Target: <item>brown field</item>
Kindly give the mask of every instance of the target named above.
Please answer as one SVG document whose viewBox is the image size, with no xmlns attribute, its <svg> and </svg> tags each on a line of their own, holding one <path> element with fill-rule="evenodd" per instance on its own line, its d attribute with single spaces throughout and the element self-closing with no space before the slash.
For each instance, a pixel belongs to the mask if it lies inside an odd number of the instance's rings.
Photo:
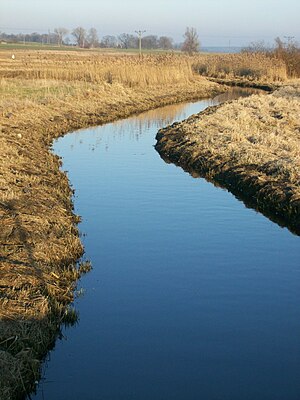
<svg viewBox="0 0 300 400">
<path fill-rule="evenodd" d="M 287 226 L 296 233 L 300 235 L 300 80 L 288 84 L 270 95 L 257 95 L 208 109 L 202 113 L 190 117 L 181 123 L 162 129 L 157 136 L 158 142 L 156 147 L 163 157 L 181 166 L 192 173 L 196 173 L 222 185 L 245 201 L 283 225 Z"/>
</svg>

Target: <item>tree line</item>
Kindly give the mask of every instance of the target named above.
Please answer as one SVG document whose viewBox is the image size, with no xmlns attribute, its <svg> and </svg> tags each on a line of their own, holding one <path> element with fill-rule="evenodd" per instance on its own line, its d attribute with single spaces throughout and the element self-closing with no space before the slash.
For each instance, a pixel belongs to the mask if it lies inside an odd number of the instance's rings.
<svg viewBox="0 0 300 400">
<path fill-rule="evenodd" d="M 58 46 L 75 44 L 81 48 L 112 48 L 133 49 L 137 49 L 139 45 L 138 37 L 135 34 L 123 33 L 117 36 L 111 35 L 105 35 L 100 40 L 96 28 L 91 28 L 87 30 L 80 25 L 71 31 L 63 27 L 55 28 L 53 32 L 44 33 L 40 34 L 36 32 L 24 34 L 12 34 L 0 33 L 0 40 L 10 42 L 34 42 L 36 43 L 58 45 Z M 179 48 L 188 53 L 198 52 L 200 45 L 197 33 L 195 28 L 186 28 L 184 35 L 184 40 L 183 44 L 179 45 L 174 42 L 173 38 L 166 36 L 148 35 L 142 36 L 142 49 L 157 49 L 170 50 Z"/>
</svg>

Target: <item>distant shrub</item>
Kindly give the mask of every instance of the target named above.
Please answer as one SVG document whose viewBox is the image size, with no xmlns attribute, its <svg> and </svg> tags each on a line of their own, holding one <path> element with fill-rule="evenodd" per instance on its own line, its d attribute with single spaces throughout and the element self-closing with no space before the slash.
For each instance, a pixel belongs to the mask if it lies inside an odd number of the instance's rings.
<svg viewBox="0 0 300 400">
<path fill-rule="evenodd" d="M 252 42 L 249 46 L 242 49 L 242 53 L 253 54 L 263 54 L 268 57 L 272 59 L 280 60 L 285 64 L 287 72 L 287 76 L 291 78 L 296 78 L 300 77 L 300 45 L 291 38 L 287 40 L 287 42 L 282 41 L 278 36 L 275 40 L 275 45 L 272 49 L 265 46 L 264 42 Z"/>
<path fill-rule="evenodd" d="M 280 38 L 275 38 L 275 46 L 274 50 L 269 54 L 273 57 L 284 62 L 286 66 L 288 76 L 292 78 L 296 78 L 300 77 L 300 48 L 299 44 L 292 40 L 291 39 L 287 42 L 283 42 Z"/>
</svg>

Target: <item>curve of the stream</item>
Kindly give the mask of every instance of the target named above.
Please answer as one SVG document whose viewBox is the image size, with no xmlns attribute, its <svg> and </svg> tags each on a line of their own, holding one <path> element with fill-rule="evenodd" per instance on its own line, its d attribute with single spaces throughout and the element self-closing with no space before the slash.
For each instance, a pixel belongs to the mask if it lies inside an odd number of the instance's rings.
<svg viewBox="0 0 300 400">
<path fill-rule="evenodd" d="M 217 99 L 167 107 L 104 126 L 71 133 L 58 141 L 53 148 L 63 159 L 63 164 L 76 191 L 74 200 L 76 212 L 82 216 L 81 232 L 87 256 L 93 264 L 93 270 L 80 281 L 86 294 L 75 302 L 81 318 L 75 327 L 64 330 L 62 340 L 58 341 L 45 366 L 44 376 L 33 399 L 44 400 L 201 400 L 300 400 L 300 283 L 299 238 L 243 204 L 225 190 L 216 187 L 202 179 L 195 179 L 174 165 L 164 163 L 153 148 L 158 129 L 177 120 L 181 120 L 221 100 Z"/>
</svg>

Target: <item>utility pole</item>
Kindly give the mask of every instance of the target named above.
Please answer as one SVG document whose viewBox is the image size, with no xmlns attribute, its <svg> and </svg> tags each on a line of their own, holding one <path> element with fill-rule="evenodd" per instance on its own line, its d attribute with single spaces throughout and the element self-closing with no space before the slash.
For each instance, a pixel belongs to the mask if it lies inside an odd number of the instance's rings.
<svg viewBox="0 0 300 400">
<path fill-rule="evenodd" d="M 142 54 L 142 48 L 141 44 L 142 34 L 146 32 L 144 29 L 144 31 L 140 30 L 139 31 L 135 31 L 135 33 L 137 33 L 139 40 L 139 54 L 140 58 Z"/>
</svg>

